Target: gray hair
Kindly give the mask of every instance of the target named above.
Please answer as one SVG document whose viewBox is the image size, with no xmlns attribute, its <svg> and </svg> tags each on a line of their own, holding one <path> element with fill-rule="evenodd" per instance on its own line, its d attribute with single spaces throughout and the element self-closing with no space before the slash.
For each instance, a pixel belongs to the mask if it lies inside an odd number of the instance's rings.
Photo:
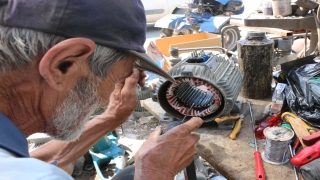
<svg viewBox="0 0 320 180">
<path fill-rule="evenodd" d="M 1 26 L 0 24 L 0 72 L 9 72 L 16 69 L 26 66 L 32 62 L 38 56 L 42 57 L 48 50 L 56 44 L 66 39 L 67 38 L 55 35 L 27 29 L 11 27 Z M 97 45 L 94 53 L 90 56 L 89 61 L 90 66 L 93 73 L 99 77 L 105 79 L 114 64 L 118 61 L 128 56 L 128 53 L 125 51 L 112 49 L 99 45 Z"/>
</svg>

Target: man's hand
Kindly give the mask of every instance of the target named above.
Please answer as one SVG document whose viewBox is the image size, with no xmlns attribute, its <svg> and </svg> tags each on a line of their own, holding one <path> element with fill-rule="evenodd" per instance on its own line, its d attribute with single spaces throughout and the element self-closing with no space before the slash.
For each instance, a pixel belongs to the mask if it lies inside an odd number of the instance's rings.
<svg viewBox="0 0 320 180">
<path fill-rule="evenodd" d="M 139 73 L 139 79 L 138 84 L 142 87 L 146 86 L 145 85 L 145 79 L 147 76 L 145 72 L 146 71 L 140 70 L 139 71 L 140 75 Z"/>
<path fill-rule="evenodd" d="M 164 179 L 168 180 L 173 179 L 175 175 L 191 163 L 196 152 L 194 146 L 200 138 L 198 134 L 191 133 L 196 129 L 200 127 L 203 122 L 200 118 L 195 117 L 185 123 L 178 126 L 161 135 L 161 128 L 157 128 L 144 143 L 136 154 L 135 157 L 135 179 L 143 180 L 144 179 L 154 180 L 159 179 Z"/>
<path fill-rule="evenodd" d="M 136 89 L 136 85 L 142 80 L 139 80 L 141 75 L 140 76 L 140 71 L 136 69 L 134 69 L 132 75 L 125 79 L 125 80 L 126 81 L 117 83 L 114 90 L 110 96 L 110 102 L 108 106 L 108 108 L 104 114 L 112 115 L 118 119 L 124 120 L 121 124 L 129 117 L 136 106 L 137 100 Z"/>
</svg>

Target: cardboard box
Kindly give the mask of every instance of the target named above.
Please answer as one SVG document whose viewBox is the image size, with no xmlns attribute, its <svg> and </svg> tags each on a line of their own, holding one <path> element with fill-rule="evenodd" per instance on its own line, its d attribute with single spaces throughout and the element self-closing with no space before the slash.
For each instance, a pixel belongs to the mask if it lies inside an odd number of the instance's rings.
<svg viewBox="0 0 320 180">
<path fill-rule="evenodd" d="M 207 33 L 203 32 L 203 33 L 192 34 L 176 36 L 174 37 L 170 37 L 157 39 L 155 40 L 156 44 L 156 45 L 161 53 L 165 56 L 169 57 L 170 55 L 169 49 L 173 47 L 178 48 L 189 48 L 200 47 L 217 46 L 221 46 L 221 36 L 217 34 Z"/>
</svg>

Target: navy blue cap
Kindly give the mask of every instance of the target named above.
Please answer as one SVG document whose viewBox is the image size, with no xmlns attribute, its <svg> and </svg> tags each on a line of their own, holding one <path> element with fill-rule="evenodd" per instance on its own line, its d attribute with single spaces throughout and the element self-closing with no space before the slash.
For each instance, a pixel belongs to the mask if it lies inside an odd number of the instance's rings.
<svg viewBox="0 0 320 180">
<path fill-rule="evenodd" d="M 141 55 L 137 57 L 141 60 L 139 68 L 155 73 L 168 79 L 173 80 L 171 76 L 169 75 L 155 64 L 150 57 L 144 55 L 145 51 L 143 46 L 146 39 L 146 20 L 145 11 L 141 0 L 0 0 L 0 25 L 30 29 L 62 36 L 67 38 L 78 37 L 82 37 L 91 39 L 96 43 L 104 46 L 118 49 L 134 51 Z"/>
</svg>

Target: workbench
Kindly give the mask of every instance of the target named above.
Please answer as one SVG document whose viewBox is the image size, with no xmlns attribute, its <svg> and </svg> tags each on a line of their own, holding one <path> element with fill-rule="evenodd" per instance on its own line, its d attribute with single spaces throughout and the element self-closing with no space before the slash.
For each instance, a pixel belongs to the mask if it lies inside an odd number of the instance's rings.
<svg viewBox="0 0 320 180">
<path fill-rule="evenodd" d="M 255 148 L 250 146 L 249 143 L 254 140 L 253 136 L 250 114 L 248 114 L 242 124 L 241 130 L 234 141 L 229 138 L 230 130 L 220 130 L 215 126 L 204 124 L 199 130 L 201 138 L 196 147 L 199 154 L 218 170 L 219 172 L 229 180 L 244 180 L 255 179 L 255 165 L 254 156 Z M 293 168 L 290 162 L 283 165 L 274 165 L 263 162 L 265 173 L 268 180 L 291 180 L 295 179 Z M 266 99 L 256 100 L 249 99 L 252 104 L 253 117 L 257 117 L 271 101 L 271 97 Z M 257 139 L 260 153 L 264 152 L 264 148 L 263 140 Z M 246 102 L 248 99 L 247 99 L 239 97 L 238 99 Z"/>
<path fill-rule="evenodd" d="M 198 154 L 213 166 L 220 173 L 229 180 L 248 180 L 255 179 L 255 165 L 254 156 L 255 148 L 247 144 L 254 139 L 253 136 L 252 127 L 250 121 L 250 114 L 248 114 L 242 124 L 241 130 L 234 141 L 229 138 L 231 130 L 220 130 L 215 123 L 206 123 L 200 128 L 196 132 L 200 134 L 200 140 L 197 144 L 196 147 Z M 283 165 L 274 165 L 263 162 L 266 176 L 268 180 L 287 180 L 295 179 L 294 174 L 293 167 L 290 162 Z M 249 99 L 252 105 L 253 117 L 257 117 L 262 111 L 271 101 L 271 97 L 260 100 Z M 165 113 L 158 104 L 149 99 L 146 100 L 142 101 L 142 105 L 148 110 L 159 117 Z M 263 140 L 257 139 L 259 146 L 259 150 L 262 154 L 264 150 Z M 242 100 L 244 102 L 247 102 L 247 98 L 238 97 L 238 100 Z M 248 106 L 244 103 L 243 107 Z"/>
</svg>

